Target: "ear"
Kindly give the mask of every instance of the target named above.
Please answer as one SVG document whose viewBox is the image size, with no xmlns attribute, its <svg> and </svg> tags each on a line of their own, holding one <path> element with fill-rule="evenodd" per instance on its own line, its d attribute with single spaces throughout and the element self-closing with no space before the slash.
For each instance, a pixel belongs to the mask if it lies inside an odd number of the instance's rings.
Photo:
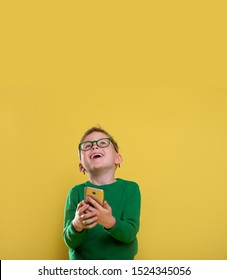
<svg viewBox="0 0 227 280">
<path fill-rule="evenodd" d="M 117 153 L 116 155 L 115 162 L 116 166 L 119 166 L 120 168 L 120 164 L 121 164 L 123 160 L 121 155 Z"/>
<path fill-rule="evenodd" d="M 86 170 L 80 162 L 79 167 L 79 171 L 84 173 L 85 175 L 86 171 Z"/>
</svg>

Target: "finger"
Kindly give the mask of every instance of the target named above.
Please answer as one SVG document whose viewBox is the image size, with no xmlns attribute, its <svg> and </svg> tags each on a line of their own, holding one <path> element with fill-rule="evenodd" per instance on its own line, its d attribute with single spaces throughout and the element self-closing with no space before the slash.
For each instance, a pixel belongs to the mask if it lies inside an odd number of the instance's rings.
<svg viewBox="0 0 227 280">
<path fill-rule="evenodd" d="M 97 216 L 93 216 L 95 217 L 86 218 L 88 219 L 83 220 L 83 224 L 86 225 L 88 225 L 96 221 L 97 221 L 98 217 L 97 219 Z"/>
<path fill-rule="evenodd" d="M 96 209 L 93 205 L 89 203 L 88 205 L 87 203 L 88 207 L 86 210 L 86 212 L 91 212 L 96 210 Z"/>
<path fill-rule="evenodd" d="M 110 211 L 112 210 L 112 209 L 108 203 L 106 202 L 108 201 L 104 201 L 103 205 L 103 209 L 104 208 Z"/>
<path fill-rule="evenodd" d="M 97 224 L 97 222 L 94 222 L 94 223 L 84 226 L 83 227 L 83 228 L 88 229 L 90 229 L 96 226 Z"/>
<path fill-rule="evenodd" d="M 95 201 L 92 197 L 88 196 L 86 197 L 86 201 L 90 203 L 97 209 L 101 209 L 102 207 L 99 203 Z"/>
<path fill-rule="evenodd" d="M 83 203 L 82 202 L 78 203 L 78 204 L 76 209 L 79 210 L 79 207 L 80 209 L 83 205 Z"/>
<path fill-rule="evenodd" d="M 97 209 L 93 206 L 90 205 L 87 210 L 90 212 L 95 212 Z"/>
<path fill-rule="evenodd" d="M 86 205 L 87 205 L 84 201 L 80 201 L 82 202 L 79 202 L 76 209 L 78 210 Z"/>
<path fill-rule="evenodd" d="M 83 213 L 80 217 L 81 219 L 86 220 L 91 218 L 97 215 L 96 211 L 91 211 L 93 212 L 88 211 L 90 212 Z"/>
<path fill-rule="evenodd" d="M 85 211 L 86 213 L 87 208 L 88 210 L 89 205 L 85 204 L 87 205 L 83 205 L 81 208 L 80 207 L 78 211 L 79 215 L 82 215 Z"/>
<path fill-rule="evenodd" d="M 97 222 L 97 216 L 96 216 L 94 217 L 93 217 L 89 219 L 87 219 L 83 221 L 83 225 L 84 227 L 89 226 L 94 223 Z"/>
</svg>

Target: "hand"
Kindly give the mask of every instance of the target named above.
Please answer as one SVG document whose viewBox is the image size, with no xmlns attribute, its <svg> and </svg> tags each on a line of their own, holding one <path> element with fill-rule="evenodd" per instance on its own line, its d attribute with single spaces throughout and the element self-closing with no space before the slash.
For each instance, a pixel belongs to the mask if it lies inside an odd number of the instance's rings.
<svg viewBox="0 0 227 280">
<path fill-rule="evenodd" d="M 92 211 L 88 208 L 91 208 L 91 206 L 83 201 L 77 205 L 76 213 L 75 211 L 75 216 L 72 222 L 73 226 L 74 227 L 76 231 L 80 232 L 85 228 L 93 228 L 97 223 L 97 216 L 95 211 Z"/>
<path fill-rule="evenodd" d="M 112 214 L 112 209 L 108 203 L 106 202 L 108 201 L 104 201 L 103 206 L 102 206 L 97 202 L 89 196 L 87 196 L 86 201 L 92 205 L 93 206 L 88 207 L 88 211 L 96 212 L 97 222 L 97 223 L 101 225 L 107 229 L 111 229 L 116 223 L 116 221 Z"/>
</svg>

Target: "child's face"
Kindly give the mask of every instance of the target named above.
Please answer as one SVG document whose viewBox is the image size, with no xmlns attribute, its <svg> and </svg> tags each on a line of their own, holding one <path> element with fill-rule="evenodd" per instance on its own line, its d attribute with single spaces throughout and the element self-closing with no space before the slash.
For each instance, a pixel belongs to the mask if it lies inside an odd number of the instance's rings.
<svg viewBox="0 0 227 280">
<path fill-rule="evenodd" d="M 81 155 L 81 163 L 88 173 L 90 173 L 94 172 L 98 170 L 111 170 L 115 171 L 116 165 L 120 164 L 121 162 L 121 156 L 116 152 L 112 143 L 110 142 L 109 146 L 104 148 L 101 148 L 96 145 L 96 143 L 93 143 L 93 145 L 91 149 L 87 151 L 80 151 Z M 101 132 L 93 132 L 87 136 L 86 137 L 83 141 L 84 142 L 89 141 L 93 141 L 98 140 L 102 138 L 107 138 L 109 137 L 105 134 Z"/>
</svg>

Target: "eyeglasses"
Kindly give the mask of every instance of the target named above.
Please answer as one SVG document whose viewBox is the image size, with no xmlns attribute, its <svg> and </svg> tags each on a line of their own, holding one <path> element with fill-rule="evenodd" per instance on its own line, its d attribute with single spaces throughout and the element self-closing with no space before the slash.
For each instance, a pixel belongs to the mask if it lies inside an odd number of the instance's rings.
<svg viewBox="0 0 227 280">
<path fill-rule="evenodd" d="M 79 150 L 86 151 L 91 150 L 94 144 L 95 143 L 98 147 L 102 148 L 105 148 L 109 146 L 111 141 L 111 139 L 109 138 L 100 138 L 102 139 L 92 141 L 88 141 L 82 142 L 79 144 Z"/>
</svg>

